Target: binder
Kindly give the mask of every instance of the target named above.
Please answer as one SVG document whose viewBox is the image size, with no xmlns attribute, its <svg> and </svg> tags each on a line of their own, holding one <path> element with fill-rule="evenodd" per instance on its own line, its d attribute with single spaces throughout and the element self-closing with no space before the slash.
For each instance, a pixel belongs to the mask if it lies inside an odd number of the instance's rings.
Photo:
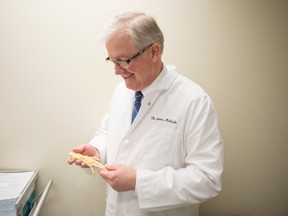
<svg viewBox="0 0 288 216">
<path fill-rule="evenodd" d="M 34 170 L 0 170 L 0 216 L 28 216 L 31 211 L 33 207 L 33 202 L 35 199 L 35 188 L 36 180 L 38 176 L 38 171 Z"/>
</svg>

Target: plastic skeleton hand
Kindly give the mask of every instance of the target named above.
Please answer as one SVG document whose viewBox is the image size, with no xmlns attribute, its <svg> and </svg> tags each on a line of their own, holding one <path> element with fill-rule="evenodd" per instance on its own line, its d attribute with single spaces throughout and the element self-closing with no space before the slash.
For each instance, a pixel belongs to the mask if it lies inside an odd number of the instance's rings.
<svg viewBox="0 0 288 216">
<path fill-rule="evenodd" d="M 78 153 L 72 152 L 71 152 L 68 154 L 74 161 L 79 160 L 85 163 L 85 165 L 86 165 L 90 168 L 93 175 L 95 175 L 95 171 L 94 171 L 93 167 L 97 167 L 98 168 L 107 170 L 105 166 L 99 162 L 99 159 L 95 157 L 86 156 Z"/>
</svg>

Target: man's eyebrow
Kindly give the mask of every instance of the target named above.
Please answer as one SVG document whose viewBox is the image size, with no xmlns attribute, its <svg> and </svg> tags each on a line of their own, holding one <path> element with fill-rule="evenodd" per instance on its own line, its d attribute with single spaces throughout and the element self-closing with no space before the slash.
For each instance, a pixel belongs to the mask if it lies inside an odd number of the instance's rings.
<svg viewBox="0 0 288 216">
<path fill-rule="evenodd" d="M 109 57 L 110 59 L 118 61 L 121 60 L 119 61 L 123 60 L 127 60 L 129 57 L 130 56 L 120 55 L 118 56 L 114 59 L 113 59 Z"/>
</svg>

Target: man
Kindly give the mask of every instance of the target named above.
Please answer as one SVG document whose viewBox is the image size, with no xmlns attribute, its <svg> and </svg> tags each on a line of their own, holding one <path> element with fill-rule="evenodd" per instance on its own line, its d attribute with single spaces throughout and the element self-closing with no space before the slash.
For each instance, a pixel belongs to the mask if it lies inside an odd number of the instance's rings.
<svg viewBox="0 0 288 216">
<path fill-rule="evenodd" d="M 100 37 L 105 43 L 108 54 L 107 61 L 114 65 L 115 74 L 121 76 L 124 82 L 117 86 L 112 98 L 110 108 L 95 136 L 89 144 L 83 144 L 73 149 L 74 152 L 101 158 L 102 162 L 106 164 L 107 170 L 99 169 L 97 173 L 108 183 L 106 203 L 106 216 L 116 215 L 121 216 L 127 215 L 142 216 L 156 215 L 161 216 L 198 216 L 199 204 L 217 195 L 221 189 L 221 176 L 223 169 L 223 143 L 221 137 L 216 113 L 211 100 L 202 88 L 190 80 L 178 74 L 175 67 L 162 64 L 161 56 L 164 46 L 164 37 L 155 20 L 151 17 L 143 13 L 125 13 L 115 17 L 107 23 Z M 78 160 L 75 164 L 85 167 L 84 163 Z M 134 95 L 136 91 L 137 98 L 134 106 Z M 74 160 L 68 159 L 70 165 Z"/>
</svg>

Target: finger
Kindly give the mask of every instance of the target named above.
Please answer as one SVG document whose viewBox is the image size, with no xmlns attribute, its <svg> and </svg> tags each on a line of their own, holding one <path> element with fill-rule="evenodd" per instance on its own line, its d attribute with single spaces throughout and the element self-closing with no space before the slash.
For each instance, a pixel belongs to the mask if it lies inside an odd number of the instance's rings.
<svg viewBox="0 0 288 216">
<path fill-rule="evenodd" d="M 85 150 L 84 146 L 81 145 L 72 149 L 74 151 L 72 152 L 79 153 L 83 153 Z"/>
<path fill-rule="evenodd" d="M 110 178 L 111 174 L 111 170 L 110 172 L 107 168 L 107 170 L 103 169 L 98 169 L 98 172 L 100 176 L 104 179 L 106 179 L 106 180 Z"/>
<path fill-rule="evenodd" d="M 75 164 L 84 168 L 87 168 L 88 167 L 83 161 L 79 160 L 75 160 Z"/>
<path fill-rule="evenodd" d="M 75 161 L 76 160 L 73 160 L 70 156 L 68 159 L 68 164 L 72 165 Z"/>
<path fill-rule="evenodd" d="M 80 160 L 75 160 L 71 158 L 68 159 L 68 164 L 72 165 L 73 164 L 80 166 L 83 168 L 87 168 L 88 167 L 85 163 Z"/>
<path fill-rule="evenodd" d="M 109 171 L 113 171 L 118 169 L 120 167 L 117 165 L 105 165 L 106 169 Z"/>
</svg>

